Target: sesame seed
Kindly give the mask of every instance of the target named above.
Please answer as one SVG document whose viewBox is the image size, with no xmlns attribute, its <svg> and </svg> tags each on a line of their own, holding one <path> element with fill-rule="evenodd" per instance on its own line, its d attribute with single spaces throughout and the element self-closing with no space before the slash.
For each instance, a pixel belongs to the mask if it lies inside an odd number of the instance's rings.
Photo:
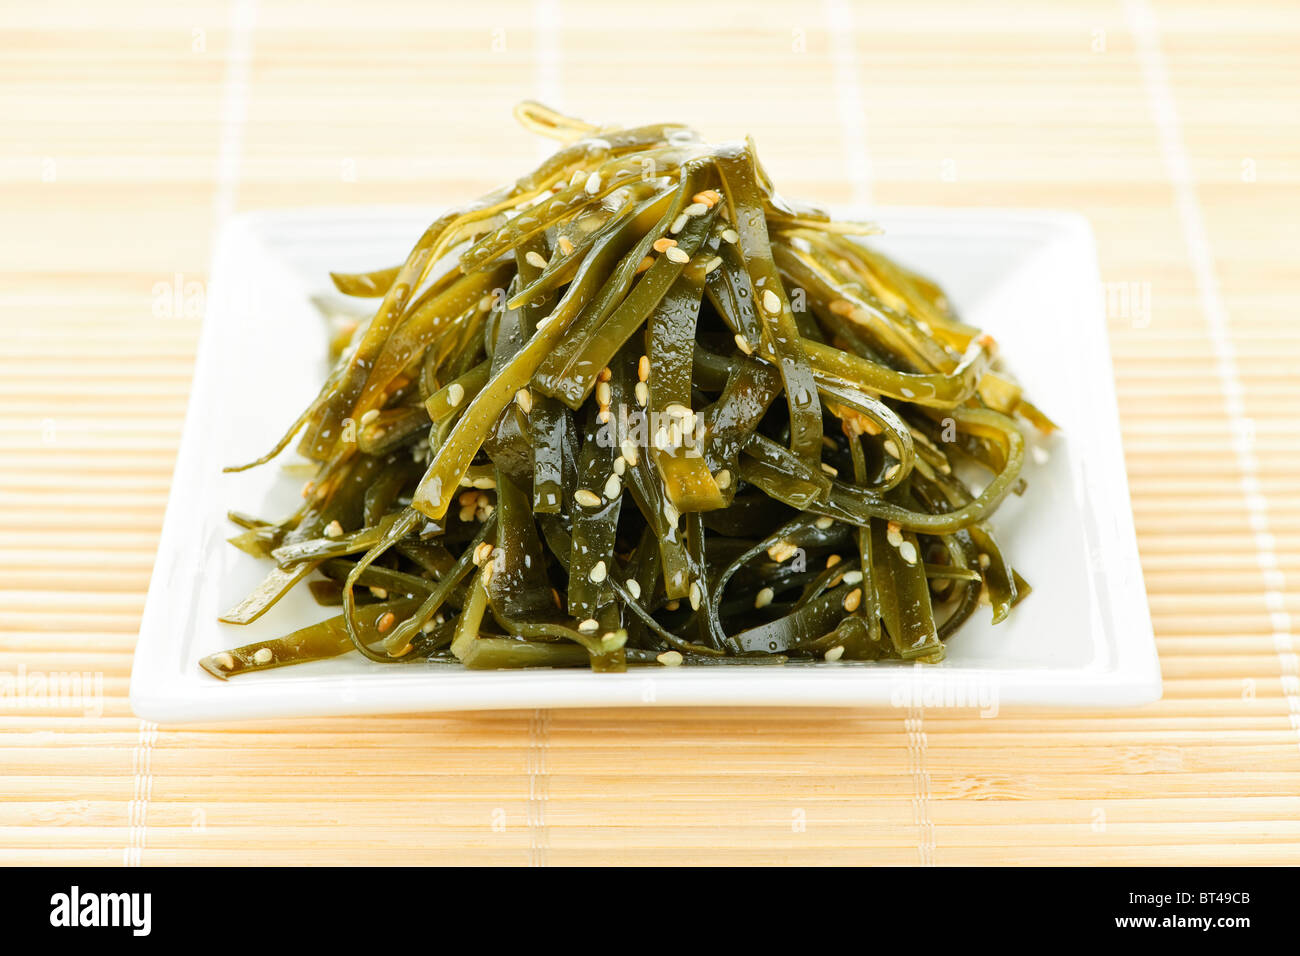
<svg viewBox="0 0 1300 956">
<path fill-rule="evenodd" d="M 772 588 L 768 587 L 764 587 L 756 595 L 754 601 L 754 606 L 757 610 L 763 608 L 771 604 L 774 598 L 774 592 Z"/>
<path fill-rule="evenodd" d="M 612 378 L 613 372 L 607 365 L 600 370 L 597 377 L 599 382 L 609 382 Z"/>
<path fill-rule="evenodd" d="M 273 660 L 274 656 L 273 652 L 268 648 L 264 647 L 257 650 L 253 655 L 254 662 L 258 664 L 265 664 L 269 663 Z"/>
<path fill-rule="evenodd" d="M 600 190 L 601 184 L 601 177 L 598 172 L 594 172 L 588 177 L 584 188 L 586 193 L 593 196 Z"/>
<path fill-rule="evenodd" d="M 575 491 L 574 496 L 575 501 L 584 507 L 594 508 L 599 507 L 602 503 L 600 497 L 593 492 L 585 488 Z"/>
<path fill-rule="evenodd" d="M 702 592 L 698 582 L 692 582 L 689 593 L 689 601 L 693 610 L 698 610 L 702 601 Z"/>
<path fill-rule="evenodd" d="M 639 274 L 648 270 L 655 262 L 654 258 L 650 256 L 646 256 L 641 261 L 636 271 Z"/>
<path fill-rule="evenodd" d="M 597 402 L 601 406 L 609 406 L 611 399 L 611 387 L 609 381 L 598 381 L 595 388 L 595 394 Z"/>
<path fill-rule="evenodd" d="M 656 252 L 665 253 L 668 249 L 677 245 L 677 240 L 666 237 L 662 237 L 655 241 L 652 247 Z"/>
<path fill-rule="evenodd" d="M 688 219 L 687 215 L 683 213 L 676 218 L 670 226 L 670 233 L 675 234 L 679 233 L 685 226 Z"/>
<path fill-rule="evenodd" d="M 621 455 L 615 459 L 613 466 L 614 474 L 621 478 L 625 473 L 627 466 L 627 461 Z"/>
<path fill-rule="evenodd" d="M 855 585 L 859 583 L 863 580 L 863 572 L 859 570 L 854 570 L 843 575 L 843 583 L 850 585 Z"/>
<path fill-rule="evenodd" d="M 621 482 L 617 475 L 610 475 L 604 486 L 604 491 L 605 497 L 611 500 L 618 498 L 622 492 Z"/>
<path fill-rule="evenodd" d="M 370 587 L 369 589 L 372 596 L 380 600 L 385 600 L 388 596 L 388 591 L 381 587 Z"/>
<path fill-rule="evenodd" d="M 899 548 L 904 542 L 900 531 L 895 530 L 891 530 L 887 532 L 887 541 L 892 547 Z"/>
<path fill-rule="evenodd" d="M 638 380 L 642 382 L 647 382 L 650 374 L 650 362 L 648 355 L 642 354 L 638 361 Z"/>
<path fill-rule="evenodd" d="M 593 633 L 599 628 L 599 624 L 594 618 L 589 618 L 578 624 L 578 630 L 583 633 Z"/>
<path fill-rule="evenodd" d="M 447 394 L 448 404 L 452 407 L 456 407 L 460 404 L 464 397 L 465 393 L 464 387 L 458 383 L 453 383 L 448 387 Z"/>
<path fill-rule="evenodd" d="M 897 446 L 893 440 L 886 440 L 883 444 L 883 449 L 885 453 L 896 459 L 902 457 Z"/>
<path fill-rule="evenodd" d="M 738 233 L 733 229 L 725 229 L 722 234 L 722 239 L 730 244 L 736 244 L 739 239 Z"/>
<path fill-rule="evenodd" d="M 690 255 L 678 247 L 675 246 L 668 249 L 665 253 L 665 257 L 671 262 L 678 264 L 684 264 L 690 261 Z"/>
<path fill-rule="evenodd" d="M 721 197 L 714 190 L 705 190 L 695 194 L 692 198 L 693 203 L 702 204 L 709 208 L 716 204 Z"/>
<path fill-rule="evenodd" d="M 778 563 L 782 563 L 798 551 L 798 547 L 788 541 L 782 540 L 774 544 L 767 549 L 767 553 L 770 559 Z"/>
<path fill-rule="evenodd" d="M 833 466 L 828 463 L 822 462 L 820 465 L 822 471 L 833 477 L 838 475 L 838 470 Z"/>
<path fill-rule="evenodd" d="M 392 611 L 386 613 L 377 621 L 376 626 L 378 632 L 383 633 L 390 629 L 396 621 L 396 616 Z"/>
<path fill-rule="evenodd" d="M 781 301 L 778 295 L 772 289 L 765 289 L 762 295 L 762 305 L 765 311 L 771 314 L 778 314 L 781 310 Z"/>
<path fill-rule="evenodd" d="M 641 595 L 641 587 L 638 581 L 634 579 L 629 579 L 626 583 L 627 589 L 634 599 L 639 599 Z"/>
<path fill-rule="evenodd" d="M 515 393 L 514 400 L 525 415 L 530 414 L 533 406 L 533 401 L 531 391 L 527 388 L 521 388 Z"/>
<path fill-rule="evenodd" d="M 901 471 L 901 463 L 895 463 L 886 470 L 885 476 L 885 480 L 891 482 L 897 478 Z"/>
<path fill-rule="evenodd" d="M 907 564 L 912 565 L 916 564 L 918 557 L 915 545 L 909 541 L 904 541 L 898 548 L 900 555 Z"/>
<path fill-rule="evenodd" d="M 683 656 L 678 652 L 674 650 L 669 650 L 658 655 L 656 659 L 661 665 L 669 667 L 680 666 L 683 662 Z"/>
<path fill-rule="evenodd" d="M 990 567 L 991 563 L 991 559 L 989 555 L 985 553 L 980 553 L 978 556 L 978 563 L 981 569 L 986 569 Z"/>
<path fill-rule="evenodd" d="M 824 659 L 831 662 L 837 661 L 841 659 L 844 653 L 845 648 L 841 645 L 833 647 L 825 652 Z"/>
<path fill-rule="evenodd" d="M 630 466 L 636 466 L 638 459 L 637 445 L 629 438 L 624 438 L 620 444 L 620 449 L 622 456 Z"/>
<path fill-rule="evenodd" d="M 736 344 L 745 355 L 753 355 L 753 348 L 743 334 L 737 333 L 735 336 L 735 340 Z"/>
<path fill-rule="evenodd" d="M 363 414 L 360 419 L 360 424 L 363 426 L 367 425 L 379 417 L 379 411 L 376 409 L 370 409 Z"/>
<path fill-rule="evenodd" d="M 840 554 L 830 554 L 826 560 L 825 567 L 829 569 L 837 564 L 842 560 Z"/>
<path fill-rule="evenodd" d="M 459 519 L 463 522 L 467 522 L 473 520 L 476 514 L 476 509 L 474 505 L 463 505 L 458 512 Z"/>
<path fill-rule="evenodd" d="M 717 269 L 722 263 L 721 257 L 715 257 L 709 259 L 705 266 L 704 270 L 706 275 L 711 273 Z"/>
<path fill-rule="evenodd" d="M 593 583 L 599 584 L 605 580 L 607 576 L 607 568 L 604 560 L 600 560 L 591 568 L 588 574 L 589 580 Z"/>
<path fill-rule="evenodd" d="M 671 527 L 675 529 L 680 518 L 680 514 L 677 508 L 670 502 L 665 501 L 663 508 L 663 513 L 666 520 Z"/>
<path fill-rule="evenodd" d="M 649 398 L 648 387 L 645 381 L 639 381 L 635 388 L 635 396 L 638 403 L 641 407 L 647 407 Z"/>
<path fill-rule="evenodd" d="M 728 469 L 721 469 L 714 477 L 717 487 L 721 490 L 725 490 L 731 485 L 732 475 Z"/>
<path fill-rule="evenodd" d="M 623 647 L 626 642 L 627 635 L 625 630 L 606 632 L 601 638 L 601 644 L 603 649 L 607 651 L 613 651 Z"/>
<path fill-rule="evenodd" d="M 490 559 L 494 550 L 493 545 L 488 542 L 482 542 L 476 549 L 473 556 L 473 563 L 479 567 L 485 562 Z"/>
<path fill-rule="evenodd" d="M 563 236 L 559 238 L 557 243 L 560 253 L 565 256 L 572 254 L 575 248 L 573 242 L 568 238 Z"/>
<path fill-rule="evenodd" d="M 324 536 L 332 538 L 343 535 L 343 528 L 337 519 L 330 522 L 323 531 Z"/>
<path fill-rule="evenodd" d="M 862 597 L 862 592 L 861 588 L 853 588 L 844 599 L 843 604 L 844 610 L 851 613 L 857 610 L 860 605 Z"/>
<path fill-rule="evenodd" d="M 703 215 L 708 211 L 709 207 L 703 203 L 697 202 L 693 202 L 682 211 L 684 215 L 690 217 L 698 217 Z"/>
<path fill-rule="evenodd" d="M 235 665 L 235 659 L 227 652 L 221 652 L 213 657 L 219 668 L 227 670 L 233 669 Z"/>
<path fill-rule="evenodd" d="M 525 255 L 525 261 L 536 268 L 541 269 L 545 269 L 548 264 L 547 260 L 536 251 L 530 250 Z"/>
<path fill-rule="evenodd" d="M 817 519 L 815 523 L 815 527 L 820 530 L 828 530 L 834 523 L 833 519 L 828 516 L 824 516 Z"/>
</svg>

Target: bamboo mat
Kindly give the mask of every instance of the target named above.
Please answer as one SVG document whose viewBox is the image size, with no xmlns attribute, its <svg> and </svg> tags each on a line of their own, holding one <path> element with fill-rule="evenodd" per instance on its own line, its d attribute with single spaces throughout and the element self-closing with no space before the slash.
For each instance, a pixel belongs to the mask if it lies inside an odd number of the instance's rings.
<svg viewBox="0 0 1300 956">
<path fill-rule="evenodd" d="M 1300 692 L 1293 624 L 1300 573 L 1300 334 L 1295 323 L 1300 200 L 1300 8 L 1284 2 L 1004 2 L 621 4 L 575 0 L 298 4 L 269 0 L 83 3 L 45 0 L 0 12 L 0 673 L 86 672 L 102 678 L 102 709 L 48 709 L 8 699 L 0 709 L 0 862 L 92 864 L 271 863 L 1300 863 Z M 1134 510 L 1165 680 L 1165 699 L 1141 710 L 1110 713 L 753 710 L 545 711 L 175 727 L 142 724 L 125 702 L 130 662 L 185 409 L 212 236 L 231 212 L 259 207 L 374 202 L 452 202 L 513 177 L 539 150 L 508 118 L 522 96 L 623 123 L 682 117 L 718 139 L 751 132 L 783 192 L 821 202 L 1072 207 L 1089 215 L 1098 234 Z"/>
</svg>

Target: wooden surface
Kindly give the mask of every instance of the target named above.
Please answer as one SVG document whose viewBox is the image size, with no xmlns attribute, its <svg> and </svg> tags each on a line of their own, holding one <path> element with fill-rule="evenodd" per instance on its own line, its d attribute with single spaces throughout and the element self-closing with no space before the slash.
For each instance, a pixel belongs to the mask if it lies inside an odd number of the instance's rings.
<svg viewBox="0 0 1300 956">
<path fill-rule="evenodd" d="M 1023 3 L 654 3 L 331 3 L 46 2 L 4 5 L 0 27 L 0 676 L 85 672 L 103 681 L 88 707 L 45 708 L 35 696 L 0 698 L 0 861 L 15 863 L 1003 863 L 1300 863 L 1300 693 L 1293 623 L 1300 572 L 1300 332 L 1296 323 L 1300 174 L 1300 8 L 1283 0 Z M 457 201 L 514 176 L 540 149 L 508 119 L 513 101 L 531 95 L 586 116 L 632 122 L 684 118 L 717 139 L 753 132 L 768 168 L 785 193 L 823 202 L 1071 207 L 1088 214 L 1098 234 L 1133 504 L 1166 685 L 1163 702 L 1126 713 L 978 713 L 964 711 L 550 711 L 174 727 L 141 724 L 125 701 L 131 657 L 184 414 L 213 234 L 231 212 L 270 205 Z"/>
</svg>

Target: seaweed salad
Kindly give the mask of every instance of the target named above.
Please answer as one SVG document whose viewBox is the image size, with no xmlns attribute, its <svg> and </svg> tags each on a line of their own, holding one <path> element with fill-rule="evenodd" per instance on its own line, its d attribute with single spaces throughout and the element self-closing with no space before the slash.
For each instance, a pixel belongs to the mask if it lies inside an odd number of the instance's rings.
<svg viewBox="0 0 1300 956">
<path fill-rule="evenodd" d="M 377 663 L 458 662 L 468 668 L 668 666 L 795 661 L 942 660 L 946 641 L 982 606 L 1000 623 L 1030 591 L 998 546 L 988 520 L 1007 494 L 1023 492 L 1024 421 L 1046 432 L 1055 427 L 998 365 L 993 338 L 961 321 L 937 285 L 877 252 L 862 237 L 878 231 L 781 198 L 748 141 L 713 145 L 684 125 L 597 127 L 526 101 L 515 110 L 524 127 L 561 141 L 559 150 L 518 181 L 439 216 L 399 266 L 371 273 L 332 275 L 338 292 L 378 303 L 334 341 L 335 361 L 319 393 L 267 455 L 232 472 L 268 462 L 294 443 L 312 472 L 296 512 L 277 522 L 231 512 L 237 548 L 274 563 L 261 585 L 221 620 L 247 625 L 300 583 L 338 614 L 293 633 L 209 655 L 201 665 L 218 678 L 356 651 Z"/>
</svg>

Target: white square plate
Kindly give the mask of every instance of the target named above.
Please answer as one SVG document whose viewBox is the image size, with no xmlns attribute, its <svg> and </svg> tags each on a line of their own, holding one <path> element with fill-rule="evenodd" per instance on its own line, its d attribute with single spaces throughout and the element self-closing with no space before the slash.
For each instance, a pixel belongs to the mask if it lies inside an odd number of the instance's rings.
<svg viewBox="0 0 1300 956">
<path fill-rule="evenodd" d="M 255 623 L 241 628 L 216 621 L 260 580 L 268 566 L 228 545 L 231 507 L 273 519 L 291 510 L 300 485 L 274 464 L 240 474 L 222 474 L 221 466 L 256 458 L 314 396 L 326 372 L 326 327 L 309 297 L 329 289 L 328 269 L 358 271 L 400 262 L 435 212 L 407 207 L 250 213 L 231 221 L 217 248 L 189 411 L 133 667 L 130 701 L 139 716 L 160 722 L 497 708 L 643 705 L 976 706 L 985 712 L 1009 705 L 1104 707 L 1135 705 L 1159 698 L 1160 676 L 1132 522 L 1094 247 L 1087 221 L 1071 214 L 980 210 L 875 209 L 856 212 L 885 226 L 879 246 L 942 283 L 968 321 L 990 330 L 1034 401 L 1060 423 L 1063 431 L 1026 464 L 1028 491 L 1002 505 L 993 521 L 1008 555 L 1033 586 L 1033 593 L 996 629 L 981 612 L 949 640 L 947 661 L 938 666 L 846 662 L 784 667 L 639 668 L 621 676 L 575 671 L 472 672 L 446 665 L 382 666 L 352 655 L 219 681 L 200 671 L 198 659 L 217 650 L 285 633 L 333 614 L 298 588 Z"/>
</svg>

